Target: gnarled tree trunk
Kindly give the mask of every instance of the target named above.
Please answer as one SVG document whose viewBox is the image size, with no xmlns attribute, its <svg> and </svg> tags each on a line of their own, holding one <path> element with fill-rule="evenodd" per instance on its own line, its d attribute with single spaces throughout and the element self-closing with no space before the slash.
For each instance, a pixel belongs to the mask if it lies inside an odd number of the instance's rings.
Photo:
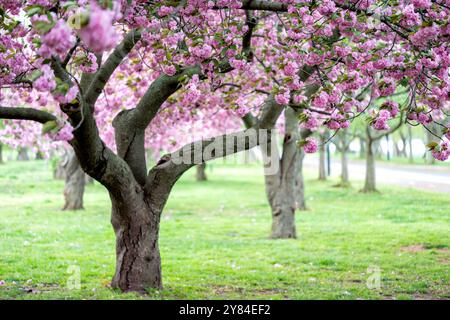
<svg viewBox="0 0 450 320">
<path fill-rule="evenodd" d="M 162 212 L 146 199 L 145 192 L 141 189 L 130 191 L 133 195 L 122 198 L 117 198 L 111 194 L 112 206 L 112 223 L 116 237 L 116 270 L 111 284 L 113 288 L 118 288 L 125 292 L 130 291 L 145 293 L 147 289 L 153 288 L 162 289 L 161 261 L 158 243 L 160 216 Z"/>
<path fill-rule="evenodd" d="M 300 138 L 297 119 L 295 111 L 288 107 L 285 112 L 285 133 L 283 143 L 282 157 L 279 161 L 279 170 L 273 174 L 265 173 L 265 180 L 266 192 L 272 213 L 272 229 L 271 238 L 296 238 L 295 212 L 300 202 L 305 208 L 303 179 L 299 175 L 302 167 L 303 153 L 297 146 L 297 142 Z M 272 148 L 278 154 L 266 154 L 274 161 L 279 158 L 278 153 L 278 148 Z"/>
<path fill-rule="evenodd" d="M 196 166 L 196 180 L 199 181 L 207 181 L 206 169 L 206 165 L 207 164 L 203 163 Z"/>
<path fill-rule="evenodd" d="M 261 149 L 264 161 L 264 168 L 265 188 L 272 215 L 272 227 L 271 238 L 296 238 L 295 215 L 296 209 L 302 210 L 306 210 L 306 206 L 304 192 L 304 183 L 302 171 L 303 167 L 304 151 L 297 146 L 297 142 L 300 137 L 304 139 L 310 135 L 312 131 L 306 130 L 302 130 L 301 135 L 299 134 L 297 117 L 296 113 L 293 109 L 289 108 L 285 110 L 285 133 L 283 143 L 283 151 L 280 159 L 278 148 L 276 142 L 269 141 L 265 147 Z M 243 118 L 246 127 L 249 128 L 255 125 L 256 121 L 251 114 L 247 114 Z M 272 162 L 277 162 L 278 170 L 273 171 L 274 163 Z"/>
<path fill-rule="evenodd" d="M 64 205 L 63 210 L 78 210 L 83 209 L 83 199 L 85 184 L 85 174 L 79 163 L 77 158 L 71 149 L 68 153 L 68 160 L 65 164 L 64 169 L 66 176 L 66 181 L 64 191 L 65 204 Z"/>
</svg>

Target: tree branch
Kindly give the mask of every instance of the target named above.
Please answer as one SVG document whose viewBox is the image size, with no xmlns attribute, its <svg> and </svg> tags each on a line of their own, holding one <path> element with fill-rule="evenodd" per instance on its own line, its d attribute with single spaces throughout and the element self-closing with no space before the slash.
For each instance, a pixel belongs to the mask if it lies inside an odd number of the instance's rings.
<svg viewBox="0 0 450 320">
<path fill-rule="evenodd" d="M 57 120 L 56 116 L 48 112 L 31 108 L 11 107 L 4 107 L 0 106 L 0 119 L 9 119 L 26 120 L 35 121 L 43 124 L 49 121 L 53 121 Z"/>
<path fill-rule="evenodd" d="M 176 181 L 180 178 L 182 174 L 192 167 L 200 163 L 224 157 L 241 151 L 248 150 L 260 144 L 261 134 L 266 133 L 266 137 L 269 141 L 271 130 L 274 126 L 284 107 L 276 103 L 272 96 L 266 100 L 263 107 L 263 111 L 258 122 L 251 127 L 245 130 L 230 134 L 226 134 L 212 138 L 189 143 L 173 153 L 163 156 L 155 167 L 151 169 L 148 175 L 145 188 L 147 193 L 154 193 L 166 192 L 170 190 L 155 190 L 155 188 L 171 188 Z M 153 182 L 162 180 L 169 181 L 169 184 L 164 186 Z M 260 131 L 262 129 L 267 130 L 267 132 Z"/>
<path fill-rule="evenodd" d="M 85 95 L 85 99 L 88 105 L 93 105 L 95 103 L 111 76 L 124 59 L 134 47 L 137 42 L 141 39 L 141 30 L 133 29 L 127 34 L 119 45 L 118 45 L 100 68 L 96 74 L 90 85 L 88 90 Z"/>
</svg>

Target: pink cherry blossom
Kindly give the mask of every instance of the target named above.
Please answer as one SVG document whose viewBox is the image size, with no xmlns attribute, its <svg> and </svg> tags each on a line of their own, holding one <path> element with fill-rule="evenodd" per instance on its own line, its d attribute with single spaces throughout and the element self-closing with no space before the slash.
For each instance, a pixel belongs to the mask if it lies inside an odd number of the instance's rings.
<svg viewBox="0 0 450 320">
<path fill-rule="evenodd" d="M 307 138 L 303 147 L 303 150 L 307 153 L 313 153 L 317 152 L 318 148 L 318 146 L 316 140 L 313 138 Z"/>
</svg>

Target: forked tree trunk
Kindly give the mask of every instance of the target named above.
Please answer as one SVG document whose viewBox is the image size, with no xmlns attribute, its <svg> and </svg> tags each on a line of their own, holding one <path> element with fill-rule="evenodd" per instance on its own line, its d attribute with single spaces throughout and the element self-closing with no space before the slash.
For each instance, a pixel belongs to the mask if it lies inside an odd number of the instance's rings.
<svg viewBox="0 0 450 320">
<path fill-rule="evenodd" d="M 29 158 L 28 153 L 26 148 L 22 147 L 21 146 L 18 150 L 17 160 L 20 161 L 29 161 Z"/>
<path fill-rule="evenodd" d="M 112 205 L 112 223 L 116 237 L 116 270 L 111 284 L 113 288 L 118 288 L 125 292 L 130 291 L 144 293 L 151 288 L 158 289 L 162 289 L 161 259 L 158 245 L 160 212 L 155 212 L 142 190 L 137 190 L 133 197 L 129 197 L 121 199 L 116 199 L 111 195 Z"/>
<path fill-rule="evenodd" d="M 319 175 L 318 179 L 322 181 L 326 180 L 326 165 L 325 160 L 326 162 L 325 145 L 325 136 L 320 134 L 319 158 Z"/>
<path fill-rule="evenodd" d="M 207 181 L 206 169 L 206 165 L 207 164 L 203 163 L 196 166 L 196 180 L 199 181 Z"/>
<path fill-rule="evenodd" d="M 373 141 L 369 137 L 366 141 L 366 168 L 365 181 L 363 189 L 361 191 L 366 193 L 377 192 L 376 185 L 375 163 L 375 159 L 373 149 Z"/>
<path fill-rule="evenodd" d="M 72 150 L 69 151 L 68 160 L 64 167 L 66 175 L 66 181 L 64 191 L 65 204 L 64 205 L 63 210 L 79 210 L 83 209 L 83 199 L 85 184 L 85 174 L 81 167 L 77 158 Z"/>
</svg>

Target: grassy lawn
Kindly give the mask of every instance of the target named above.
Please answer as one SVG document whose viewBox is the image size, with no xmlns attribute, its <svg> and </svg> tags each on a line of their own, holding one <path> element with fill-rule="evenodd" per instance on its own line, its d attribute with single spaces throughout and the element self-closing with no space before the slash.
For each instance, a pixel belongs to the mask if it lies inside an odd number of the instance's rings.
<svg viewBox="0 0 450 320">
<path fill-rule="evenodd" d="M 335 181 L 322 183 L 314 180 L 315 172 L 307 176 L 306 186 L 309 211 L 297 213 L 298 240 L 268 240 L 271 223 L 270 211 L 265 198 L 262 171 L 259 165 L 237 166 L 214 165 L 207 170 L 210 181 L 202 183 L 195 182 L 191 171 L 176 185 L 162 218 L 160 245 L 162 259 L 164 290 L 144 297 L 112 291 L 108 286 L 114 270 L 114 237 L 110 221 L 110 204 L 106 191 L 98 184 L 88 186 L 85 198 L 85 210 L 80 212 L 61 212 L 63 182 L 52 180 L 49 163 L 32 161 L 24 163 L 10 162 L 0 167 L 0 279 L 6 282 L 0 286 L 0 299 L 125 299 L 132 298 L 177 299 L 393 299 L 450 298 L 450 198 L 448 194 L 436 194 L 413 190 L 380 186 L 381 194 L 370 195 L 358 193 L 360 182 L 349 189 L 339 189 L 332 187 Z M 68 290 L 66 284 L 74 267 L 81 270 L 81 290 Z M 366 282 L 377 275 L 379 269 L 381 288 L 369 289 Z"/>
</svg>

